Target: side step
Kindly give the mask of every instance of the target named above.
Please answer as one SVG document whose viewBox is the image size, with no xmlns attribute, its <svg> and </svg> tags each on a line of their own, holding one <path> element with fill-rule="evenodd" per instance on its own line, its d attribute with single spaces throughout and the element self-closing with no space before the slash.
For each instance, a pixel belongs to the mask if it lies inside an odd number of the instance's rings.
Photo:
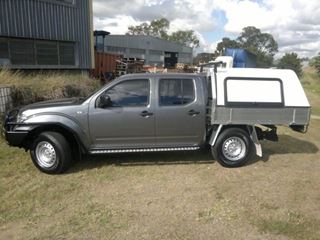
<svg viewBox="0 0 320 240">
<path fill-rule="evenodd" d="M 145 152 L 159 152 L 178 151 L 193 151 L 198 150 L 201 148 L 199 147 L 178 147 L 174 148 L 151 148 L 133 149 L 124 149 L 106 150 L 92 150 L 88 152 L 91 154 L 102 154 L 119 153 L 126 153 Z"/>
</svg>

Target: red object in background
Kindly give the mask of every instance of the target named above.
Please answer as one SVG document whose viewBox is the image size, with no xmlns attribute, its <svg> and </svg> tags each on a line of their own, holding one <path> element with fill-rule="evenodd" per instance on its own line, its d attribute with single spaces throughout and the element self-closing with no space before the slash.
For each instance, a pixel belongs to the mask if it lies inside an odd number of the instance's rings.
<svg viewBox="0 0 320 240">
<path fill-rule="evenodd" d="M 116 66 L 117 62 L 116 61 L 121 59 L 121 56 L 122 55 L 109 53 L 95 52 L 95 69 L 92 70 L 92 76 L 99 79 L 104 81 L 110 79 L 108 79 L 110 75 L 114 74 L 116 70 Z"/>
</svg>

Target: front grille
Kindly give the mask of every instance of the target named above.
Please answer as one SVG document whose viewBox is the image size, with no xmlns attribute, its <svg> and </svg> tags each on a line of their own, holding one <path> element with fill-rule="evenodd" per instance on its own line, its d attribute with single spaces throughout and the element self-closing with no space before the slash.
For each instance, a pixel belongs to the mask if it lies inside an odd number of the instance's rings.
<svg viewBox="0 0 320 240">
<path fill-rule="evenodd" d="M 17 116 L 19 112 L 19 110 L 15 109 L 10 111 L 6 114 L 5 123 L 15 123 L 17 119 Z"/>
<path fill-rule="evenodd" d="M 15 110 L 12 110 L 6 113 L 3 120 L 3 125 L 2 130 L 5 131 L 12 131 L 16 123 L 17 117 L 19 111 L 17 109 L 13 109 Z"/>
</svg>

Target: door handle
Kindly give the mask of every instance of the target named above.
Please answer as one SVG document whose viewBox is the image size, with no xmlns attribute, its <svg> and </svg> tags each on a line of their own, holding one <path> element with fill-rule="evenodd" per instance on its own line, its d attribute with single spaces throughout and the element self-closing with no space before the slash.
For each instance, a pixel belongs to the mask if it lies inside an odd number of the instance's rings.
<svg viewBox="0 0 320 240">
<path fill-rule="evenodd" d="M 188 111 L 188 114 L 191 116 L 195 116 L 200 114 L 200 112 L 198 111 L 196 111 L 192 109 L 193 110 Z"/>
<path fill-rule="evenodd" d="M 153 115 L 153 113 L 147 111 L 143 111 L 139 114 L 143 117 L 146 117 L 147 118 Z"/>
</svg>

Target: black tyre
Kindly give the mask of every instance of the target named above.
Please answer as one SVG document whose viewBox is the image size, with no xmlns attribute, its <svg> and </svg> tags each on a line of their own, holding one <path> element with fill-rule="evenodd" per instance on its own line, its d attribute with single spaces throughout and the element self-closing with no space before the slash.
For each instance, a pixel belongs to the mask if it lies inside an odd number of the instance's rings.
<svg viewBox="0 0 320 240">
<path fill-rule="evenodd" d="M 39 170 L 45 173 L 50 174 L 55 174 L 62 173 L 68 169 L 72 160 L 71 149 L 69 144 L 63 135 L 59 133 L 55 132 L 43 132 L 35 139 L 30 150 L 31 157 L 34 164 Z"/>
<path fill-rule="evenodd" d="M 212 150 L 213 157 L 224 167 L 239 167 L 245 165 L 249 161 L 253 154 L 253 144 L 248 134 L 245 130 L 238 128 L 230 128 L 225 130 L 219 135 L 215 144 Z"/>
</svg>

